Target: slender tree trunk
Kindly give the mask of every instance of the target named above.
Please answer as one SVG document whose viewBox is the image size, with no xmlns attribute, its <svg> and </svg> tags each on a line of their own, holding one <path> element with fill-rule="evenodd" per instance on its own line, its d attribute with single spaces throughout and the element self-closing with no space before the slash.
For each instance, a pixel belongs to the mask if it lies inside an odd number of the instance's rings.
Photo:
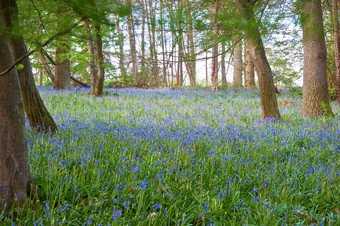
<svg viewBox="0 0 340 226">
<path fill-rule="evenodd" d="M 335 82 L 336 96 L 336 100 L 339 105 L 340 103 L 340 45 L 339 26 L 339 21 L 338 2 L 340 5 L 340 1 L 338 0 L 333 0 L 332 5 L 331 13 L 333 18 L 333 32 L 334 48 L 335 68 Z"/>
<path fill-rule="evenodd" d="M 151 15 L 150 21 L 151 19 L 152 40 L 151 45 L 152 43 L 153 57 L 154 55 L 153 64 L 153 72 L 155 81 L 155 85 L 156 87 L 160 87 L 160 81 L 158 63 L 158 56 L 157 49 L 156 44 L 157 46 L 156 37 L 156 19 L 155 10 L 151 3 L 154 2 L 150 0 L 149 2 L 150 6 L 149 9 L 151 14 L 150 17 Z"/>
<path fill-rule="evenodd" d="M 41 63 L 44 67 L 49 77 L 53 84 L 54 80 L 54 74 L 51 68 L 47 63 L 44 55 L 41 51 L 39 54 L 40 58 L 40 61 Z"/>
<path fill-rule="evenodd" d="M 244 28 L 246 33 L 248 33 L 247 42 L 250 48 L 251 55 L 255 65 L 256 70 L 258 74 L 260 95 L 262 105 L 263 115 L 264 118 L 273 118 L 280 119 L 280 113 L 278 107 L 273 79 L 272 72 L 266 56 L 262 41 L 261 35 L 260 33 L 254 16 L 253 7 L 249 0 L 236 0 L 240 10 L 242 18 L 245 20 Z M 249 25 L 253 25 L 250 28 Z"/>
<path fill-rule="evenodd" d="M 211 83 L 211 91 L 214 92 L 218 91 L 218 39 L 218 24 L 217 17 L 219 4 L 219 0 L 214 0 L 213 7 L 213 18 L 212 23 L 213 35 L 213 39 L 212 44 L 213 42 L 212 64 Z"/>
<path fill-rule="evenodd" d="M 332 114 L 332 111 L 329 102 L 327 76 L 327 63 L 326 59 L 327 57 L 324 34 L 321 4 L 321 0 L 302 0 L 301 18 L 303 33 L 304 61 L 303 86 L 302 116 L 316 116 Z"/>
<path fill-rule="evenodd" d="M 117 15 L 116 26 L 118 32 L 119 50 L 119 67 L 122 79 L 125 83 L 127 80 L 126 75 L 125 62 L 124 45 L 124 36 L 123 31 L 120 26 L 120 17 L 118 16 Z"/>
<path fill-rule="evenodd" d="M 245 42 L 246 43 L 245 54 L 245 87 L 248 89 L 252 89 L 256 88 L 255 81 L 255 77 L 254 66 L 253 61 L 251 57 L 250 46 Z"/>
<path fill-rule="evenodd" d="M 240 41 L 238 36 L 235 36 L 234 38 L 235 48 L 234 46 L 233 59 L 233 64 L 234 68 L 233 75 L 233 85 L 238 88 L 243 86 L 242 72 L 243 70 L 242 49 L 242 41 Z"/>
<path fill-rule="evenodd" d="M 164 26 L 165 22 L 163 16 L 163 0 L 161 2 L 160 8 L 161 26 L 161 35 L 162 49 L 162 53 L 163 69 L 162 67 L 163 73 L 163 86 L 166 87 L 168 86 L 167 80 L 166 65 L 166 53 L 165 55 L 166 48 L 165 43 L 166 45 L 166 37 L 164 37 Z"/>
<path fill-rule="evenodd" d="M 222 79 L 222 83 L 223 85 L 227 85 L 226 70 L 226 66 L 225 68 L 226 60 L 225 62 L 226 54 L 225 43 L 223 40 L 222 44 L 222 48 L 221 63 L 221 69 Z"/>
<path fill-rule="evenodd" d="M 144 0 L 141 1 L 142 5 L 142 25 L 141 42 L 142 59 L 141 65 L 142 67 L 142 74 L 145 70 L 145 26 L 146 12 L 145 7 Z"/>
<path fill-rule="evenodd" d="M 7 211 L 13 207 L 20 207 L 25 208 L 31 197 L 36 197 L 34 192 L 32 178 L 29 169 L 28 154 L 25 131 L 25 122 L 23 101 L 21 93 L 17 70 L 13 69 L 7 73 L 0 77 L 0 82 L 1 86 L 0 93 L 0 174 L 0 206 Z M 9 45 L 6 42 L 5 34 L 0 33 L 0 72 L 4 71 L 15 62 L 14 61 Z M 0 16 L 1 18 L 5 5 L 10 1 L 6 0 L 0 0 Z M 0 25 L 6 26 L 5 23 L 0 23 Z"/>
<path fill-rule="evenodd" d="M 39 69 L 39 85 L 42 86 L 43 84 L 43 73 L 42 69 Z"/>
<path fill-rule="evenodd" d="M 21 62 L 23 69 L 18 71 L 19 78 L 20 82 L 20 86 L 23 97 L 25 111 L 29 122 L 32 129 L 39 131 L 43 131 L 48 132 L 48 131 L 55 132 L 58 130 L 57 125 L 48 111 L 45 106 L 36 87 L 29 58 L 25 57 Z M 12 30 L 11 26 L 11 21 L 16 21 L 18 17 L 18 11 L 16 1 L 4 1 L 8 4 L 3 6 L 5 9 L 2 16 L 3 22 L 7 26 L 8 30 Z M 10 37 L 10 45 L 13 55 L 16 60 L 23 56 L 27 54 L 26 46 L 22 37 L 14 37 L 12 34 Z"/>
<path fill-rule="evenodd" d="M 206 51 L 206 57 L 205 62 L 206 60 L 205 64 L 206 74 L 206 87 L 210 86 L 209 85 L 208 72 L 208 51 Z"/>
<path fill-rule="evenodd" d="M 130 49 L 130 53 L 132 61 L 133 67 L 133 71 L 134 85 L 135 87 L 138 83 L 138 73 L 137 56 L 135 40 L 134 26 L 133 15 L 130 15 L 128 19 L 128 29 L 129 37 Z"/>
<path fill-rule="evenodd" d="M 91 94 L 94 94 L 95 92 L 96 80 L 97 77 L 96 73 L 96 67 L 94 59 L 95 53 L 94 54 L 94 49 L 93 40 L 88 19 L 85 19 L 84 22 L 85 33 L 87 38 L 87 43 L 89 54 L 89 58 L 88 58 L 90 69 L 91 90 Z"/>
<path fill-rule="evenodd" d="M 103 94 L 104 80 L 104 73 L 105 73 L 103 65 L 104 62 L 102 48 L 102 40 L 100 28 L 100 24 L 97 24 L 96 27 L 96 57 L 98 61 L 98 72 L 95 91 L 95 96 L 100 96 Z"/>
<path fill-rule="evenodd" d="M 191 2 L 188 0 L 186 0 L 185 3 L 186 10 L 187 28 L 188 29 L 187 34 L 187 43 L 189 58 L 188 56 L 189 62 L 187 63 L 188 67 L 188 73 L 190 81 L 190 85 L 193 86 L 197 85 L 196 84 L 196 60 L 195 51 L 194 40 L 193 21 L 191 9 Z"/>
</svg>

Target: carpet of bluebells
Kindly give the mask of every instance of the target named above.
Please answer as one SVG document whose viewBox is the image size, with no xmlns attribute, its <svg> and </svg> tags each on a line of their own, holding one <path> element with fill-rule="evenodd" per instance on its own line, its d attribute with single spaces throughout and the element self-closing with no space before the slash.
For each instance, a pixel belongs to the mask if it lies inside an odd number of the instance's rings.
<svg viewBox="0 0 340 226">
<path fill-rule="evenodd" d="M 229 225 L 340 225 L 340 124 L 339 107 L 332 103 L 335 118 L 301 118 L 301 96 L 286 92 L 278 96 L 279 101 L 290 101 L 290 105 L 280 105 L 281 121 L 262 120 L 262 111 L 258 91 L 228 89 L 215 93 L 202 89 L 159 89 L 153 90 L 131 89 L 108 89 L 107 95 L 97 98 L 87 95 L 88 89 L 76 89 L 60 92 L 48 87 L 40 87 L 41 94 L 47 107 L 58 124 L 60 131 L 54 135 L 35 134 L 27 127 L 30 165 L 41 203 L 40 209 L 29 209 L 25 216 L 17 217 L 2 214 L 3 221 L 9 224 L 36 225 Z"/>
</svg>

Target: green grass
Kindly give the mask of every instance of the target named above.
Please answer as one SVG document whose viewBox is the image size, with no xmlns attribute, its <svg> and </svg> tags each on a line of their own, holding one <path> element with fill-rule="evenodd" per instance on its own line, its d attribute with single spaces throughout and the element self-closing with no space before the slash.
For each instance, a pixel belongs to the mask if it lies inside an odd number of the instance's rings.
<svg viewBox="0 0 340 226">
<path fill-rule="evenodd" d="M 57 225 L 61 224 L 72 225 L 108 225 L 212 225 L 279 225 L 283 224 L 312 225 L 336 225 L 340 223 L 338 212 L 340 205 L 339 193 L 340 157 L 340 136 L 339 117 L 327 118 L 304 118 L 300 117 L 301 97 L 285 93 L 279 96 L 279 100 L 294 100 L 294 106 L 279 106 L 283 120 L 279 122 L 262 121 L 261 106 L 257 91 L 236 92 L 230 89 L 213 94 L 206 90 L 181 89 L 139 90 L 134 89 L 108 90 L 112 94 L 99 98 L 89 97 L 86 90 L 58 92 L 46 88 L 41 91 L 46 104 L 61 130 L 54 136 L 36 134 L 27 128 L 31 171 L 40 197 L 41 209 L 29 209 L 26 216 L 14 217 L 3 215 L 4 223 Z M 333 104 L 333 111 L 338 114 L 339 108 Z"/>
</svg>

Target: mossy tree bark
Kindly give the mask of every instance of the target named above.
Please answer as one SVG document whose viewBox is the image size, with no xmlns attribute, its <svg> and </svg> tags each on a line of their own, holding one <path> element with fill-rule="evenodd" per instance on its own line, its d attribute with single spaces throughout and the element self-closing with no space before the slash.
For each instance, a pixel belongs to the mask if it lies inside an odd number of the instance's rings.
<svg viewBox="0 0 340 226">
<path fill-rule="evenodd" d="M 303 31 L 304 64 L 303 81 L 303 90 L 302 113 L 303 116 L 316 116 L 332 114 L 332 111 L 329 102 L 327 75 L 327 63 L 326 61 L 327 57 L 323 25 L 321 2 L 320 0 L 302 0 L 301 11 L 301 23 Z"/>
<path fill-rule="evenodd" d="M 259 87 L 263 113 L 263 118 L 274 118 L 279 119 L 281 116 L 278 107 L 272 73 L 269 63 L 266 56 L 261 36 L 258 25 L 255 19 L 254 12 L 253 13 L 254 2 L 247 0 L 236 0 L 237 5 L 238 5 L 240 10 L 240 14 L 245 22 L 243 25 L 244 29 L 247 34 L 247 42 L 249 46 L 251 55 L 258 75 L 259 81 Z"/>
<path fill-rule="evenodd" d="M 29 169 L 27 143 L 25 133 L 25 123 L 23 101 L 19 83 L 18 74 L 16 69 L 12 69 L 7 73 L 0 77 L 0 82 L 1 86 L 0 91 L 0 172 L 0 206 L 5 209 L 5 211 L 12 208 L 12 206 L 25 208 L 32 197 L 35 198 L 36 196 L 32 195 L 33 187 L 32 178 Z M 0 72 L 4 71 L 15 62 L 9 46 L 6 42 L 5 34 L 0 34 L 0 58 L 2 59 L 0 62 Z M 0 16 L 3 16 L 4 12 L 4 5 L 10 0 L 0 0 Z M 2 25 L 6 24 L 0 23 Z"/>
<path fill-rule="evenodd" d="M 23 97 L 24 106 L 27 117 L 31 127 L 32 128 L 38 131 L 52 132 L 56 132 L 58 129 L 56 124 L 52 117 L 46 108 L 36 87 L 29 58 L 27 57 L 20 61 L 24 68 L 18 71 L 20 83 L 21 90 Z M 8 30 L 11 32 L 12 30 L 13 23 L 18 23 L 18 10 L 16 2 L 8 0 L 3 2 L 3 12 L 2 19 Z M 15 60 L 27 54 L 27 49 L 24 41 L 22 37 L 11 34 L 10 37 L 10 46 Z"/>
</svg>

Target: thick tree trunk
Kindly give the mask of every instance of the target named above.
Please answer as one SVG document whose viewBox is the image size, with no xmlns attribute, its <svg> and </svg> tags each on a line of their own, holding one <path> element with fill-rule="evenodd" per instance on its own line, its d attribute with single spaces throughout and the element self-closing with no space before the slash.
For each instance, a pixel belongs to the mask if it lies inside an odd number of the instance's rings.
<svg viewBox="0 0 340 226">
<path fill-rule="evenodd" d="M 66 89 L 70 88 L 70 62 L 68 58 L 67 54 L 69 51 L 68 40 L 69 42 L 68 38 L 62 37 L 58 42 L 57 40 L 56 49 L 56 56 L 55 77 L 53 85 L 54 90 L 55 89 Z M 57 25 L 57 30 L 61 31 L 63 28 L 60 22 L 58 22 Z M 67 11 L 67 9 L 59 9 L 57 12 L 62 13 Z"/>
<path fill-rule="evenodd" d="M 262 105 L 263 115 L 264 118 L 273 118 L 280 119 L 280 113 L 278 107 L 273 79 L 272 72 L 268 61 L 265 52 L 262 41 L 261 35 L 254 16 L 253 10 L 253 6 L 251 5 L 249 0 L 235 0 L 240 8 L 241 15 L 245 21 L 244 27 L 246 32 L 248 33 L 247 42 L 250 48 L 251 55 L 255 65 L 256 70 L 258 74 L 260 95 Z"/>
<path fill-rule="evenodd" d="M 214 0 L 213 5 L 213 15 L 212 26 L 213 38 L 212 42 L 213 46 L 212 59 L 212 63 L 211 82 L 211 91 L 214 92 L 218 91 L 218 24 L 217 17 L 219 6 L 219 0 Z"/>
<path fill-rule="evenodd" d="M 13 206 L 25 208 L 30 198 L 35 196 L 30 194 L 33 190 L 33 183 L 29 169 L 28 154 L 25 132 L 25 126 L 24 107 L 19 83 L 18 74 L 16 69 L 12 69 L 11 71 L 0 77 L 0 82 L 1 86 L 0 93 L 0 173 L 0 198 L 1 202 L 0 206 L 6 210 L 4 211 L 10 210 Z M 10 48 L 6 42 L 5 34 L 0 34 L 0 72 L 4 71 L 15 62 L 14 61 Z M 4 7 L 8 0 L 0 0 L 0 16 L 2 16 Z"/>
<path fill-rule="evenodd" d="M 254 63 L 253 62 L 250 51 L 250 48 L 247 42 L 246 45 L 245 52 L 246 50 L 245 57 L 245 87 L 248 89 L 256 89 L 255 80 Z"/>
<path fill-rule="evenodd" d="M 39 131 L 46 131 L 56 132 L 58 129 L 55 122 L 45 106 L 36 87 L 29 58 L 25 57 L 21 62 L 23 69 L 18 71 L 19 78 L 20 82 L 21 92 L 22 92 L 25 111 L 29 122 L 32 129 Z M 7 3 L 2 6 L 5 8 L 2 18 L 3 22 L 10 31 L 12 30 L 11 26 L 11 21 L 17 20 L 18 16 L 18 11 L 16 1 L 3 1 Z M 27 54 L 26 46 L 22 37 L 16 37 L 12 35 L 10 37 L 10 45 L 13 55 L 16 60 L 23 56 Z"/>
<path fill-rule="evenodd" d="M 234 38 L 235 48 L 234 46 L 233 57 L 233 65 L 234 69 L 233 74 L 233 86 L 238 87 L 238 88 L 243 86 L 242 72 L 243 70 L 242 49 L 242 41 L 240 41 L 238 36 L 235 36 Z"/>
<path fill-rule="evenodd" d="M 222 44 L 222 48 L 221 63 L 221 69 L 222 79 L 222 83 L 223 85 L 227 85 L 226 69 L 225 65 L 226 63 L 225 58 L 226 60 L 226 54 L 225 43 L 223 40 Z"/>
<path fill-rule="evenodd" d="M 85 18 L 84 23 L 85 33 L 87 37 L 87 43 L 89 54 L 89 59 L 88 57 L 90 69 L 91 90 L 91 94 L 94 94 L 95 92 L 96 79 L 97 79 L 96 71 L 96 67 L 94 59 L 95 54 L 94 51 L 93 39 L 91 33 L 89 22 L 89 20 Z"/>
<path fill-rule="evenodd" d="M 332 114 L 331 108 L 329 102 L 327 76 L 327 64 L 326 60 L 327 56 L 324 35 L 322 15 L 321 4 L 320 0 L 302 0 L 301 21 L 303 32 L 304 62 L 303 87 L 302 116 L 316 116 Z"/>
<path fill-rule="evenodd" d="M 102 48 L 102 38 L 100 32 L 100 24 L 96 25 L 96 55 L 98 62 L 98 72 L 95 91 L 95 96 L 100 96 L 103 94 L 104 80 L 104 73 L 105 73 L 103 65 L 104 62 Z"/>
</svg>

